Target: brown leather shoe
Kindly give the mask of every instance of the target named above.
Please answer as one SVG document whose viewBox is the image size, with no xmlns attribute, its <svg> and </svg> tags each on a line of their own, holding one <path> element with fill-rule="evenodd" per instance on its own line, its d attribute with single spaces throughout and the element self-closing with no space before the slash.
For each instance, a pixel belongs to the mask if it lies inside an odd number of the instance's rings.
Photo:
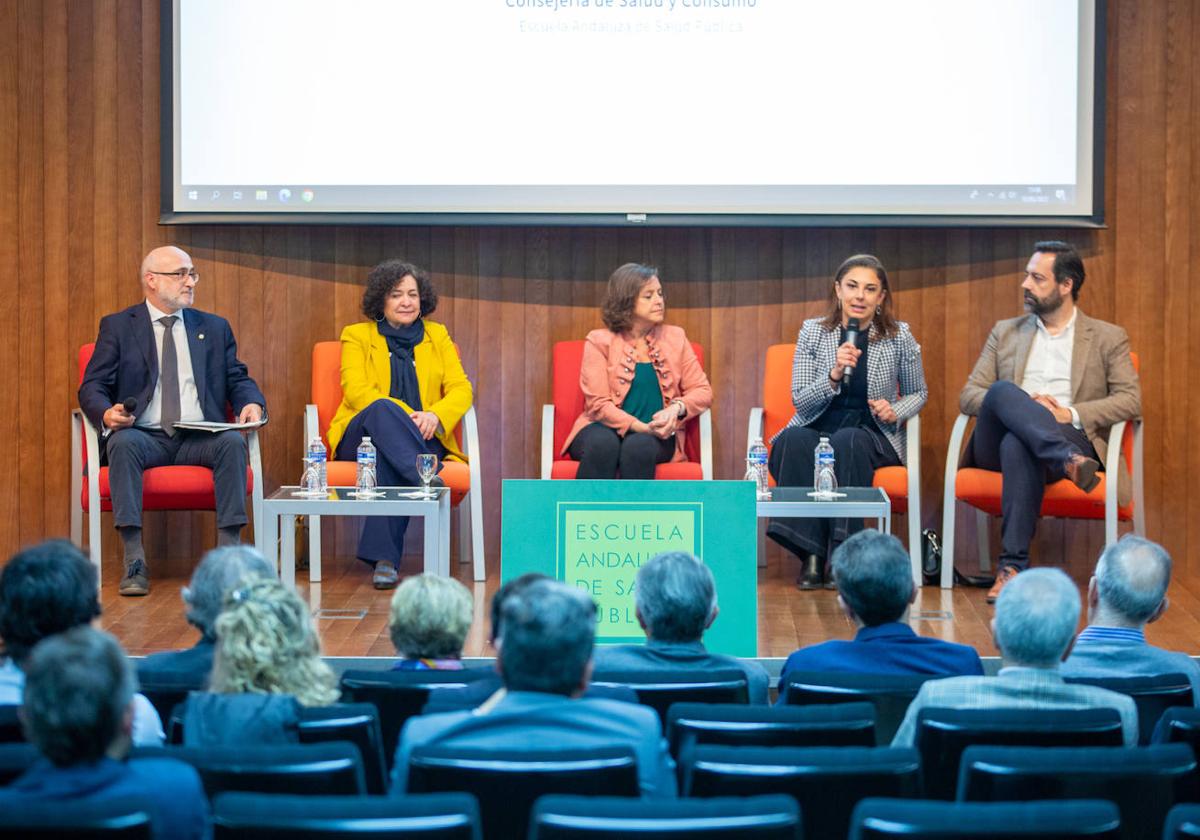
<svg viewBox="0 0 1200 840">
<path fill-rule="evenodd" d="M 1091 492 L 1099 482 L 1097 471 L 1099 467 L 1099 462 L 1076 452 L 1063 465 L 1064 474 L 1083 492 Z"/>
<path fill-rule="evenodd" d="M 1005 585 L 1014 578 L 1020 571 L 1016 566 L 1006 565 L 1001 568 L 998 573 L 992 586 L 985 597 L 988 604 L 994 604 Z"/>
</svg>

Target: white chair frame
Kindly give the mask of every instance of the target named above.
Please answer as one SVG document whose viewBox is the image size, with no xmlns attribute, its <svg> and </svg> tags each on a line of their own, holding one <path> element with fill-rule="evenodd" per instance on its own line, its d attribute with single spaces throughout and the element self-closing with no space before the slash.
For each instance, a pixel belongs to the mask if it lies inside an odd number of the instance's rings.
<svg viewBox="0 0 1200 840">
<path fill-rule="evenodd" d="M 1127 424 L 1133 424 L 1133 530 L 1139 536 L 1145 536 L 1145 512 L 1143 478 L 1143 423 L 1140 417 L 1129 421 L 1120 421 L 1111 428 L 1108 439 L 1107 456 L 1105 460 L 1105 546 L 1116 543 L 1118 536 L 1118 481 L 1108 479 L 1119 475 L 1120 461 L 1123 455 L 1121 447 Z M 941 589 L 952 589 L 955 554 L 956 522 L 956 484 L 959 462 L 970 416 L 960 413 L 955 421 L 948 445 L 944 485 L 943 508 Z M 976 508 L 976 535 L 981 569 L 987 572 L 991 567 L 989 528 L 989 513 Z"/>
<path fill-rule="evenodd" d="M 486 577 L 484 542 L 482 497 L 483 493 L 480 464 L 481 455 L 475 409 L 472 405 L 462 419 L 462 450 L 468 461 L 470 488 L 458 506 L 460 563 L 473 562 L 473 576 L 475 581 L 484 581 Z M 321 516 L 309 516 L 309 582 L 321 581 Z M 305 409 L 305 429 L 304 446 L 315 437 L 320 437 L 317 405 L 309 403 Z M 463 508 L 469 506 L 469 515 Z"/>
<path fill-rule="evenodd" d="M 71 540 L 78 547 L 83 548 L 82 533 L 83 506 L 82 499 L 82 485 L 84 474 L 83 446 L 86 446 L 86 465 L 88 484 L 88 535 L 87 544 L 90 560 L 95 566 L 99 577 L 102 571 L 102 549 L 99 480 L 100 461 L 98 431 L 79 408 L 71 410 Z M 254 429 L 247 433 L 249 461 L 253 479 L 251 498 L 251 517 L 255 535 L 255 547 L 262 551 L 260 522 L 263 508 L 263 470 L 258 430 Z"/>
</svg>

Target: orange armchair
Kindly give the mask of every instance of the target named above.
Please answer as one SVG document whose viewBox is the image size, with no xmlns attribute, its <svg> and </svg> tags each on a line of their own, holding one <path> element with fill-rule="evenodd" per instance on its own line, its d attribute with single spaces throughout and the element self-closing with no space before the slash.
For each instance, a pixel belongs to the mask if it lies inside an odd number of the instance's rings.
<svg viewBox="0 0 1200 840">
<path fill-rule="evenodd" d="M 884 467 L 875 471 L 873 486 L 883 488 L 890 499 L 893 512 L 907 514 L 909 550 L 914 579 L 919 587 L 922 581 L 920 522 L 920 428 L 918 414 L 906 422 L 907 466 Z M 768 347 L 764 367 L 763 405 L 751 409 L 748 425 L 746 451 L 755 438 L 761 435 L 767 442 L 783 429 L 795 413 L 791 398 L 791 380 L 793 359 L 795 348 L 794 344 L 778 344 Z M 769 481 L 774 487 L 774 478 Z"/>
<path fill-rule="evenodd" d="M 1145 535 L 1143 477 L 1143 425 L 1140 417 L 1114 424 L 1110 431 L 1106 460 L 1100 482 L 1090 493 L 1085 493 L 1065 478 L 1046 486 L 1040 516 L 1079 519 L 1103 519 L 1105 523 L 1105 544 L 1110 545 L 1117 540 L 1119 521 L 1132 521 L 1136 535 Z M 953 427 L 948 447 L 944 486 L 943 513 L 943 559 L 940 585 L 945 589 L 952 588 L 955 545 L 956 501 L 962 501 L 975 509 L 978 550 L 982 570 L 991 569 L 988 515 L 999 516 L 1001 511 L 1002 473 L 976 468 L 958 468 L 970 416 L 960 413 Z M 1121 458 L 1125 461 L 1133 482 L 1133 497 L 1129 505 L 1119 506 L 1117 482 L 1107 479 L 1118 474 Z M 1140 368 L 1137 353 L 1131 353 L 1134 369 Z"/>
<path fill-rule="evenodd" d="M 112 509 L 107 466 L 100 466 L 99 433 L 79 408 L 72 410 L 71 481 L 71 540 L 82 548 L 82 519 L 85 512 L 88 516 L 88 547 L 90 558 L 100 575 L 102 558 L 101 514 Z M 215 494 L 211 468 L 197 466 L 173 465 L 148 469 L 143 473 L 143 507 L 144 511 L 165 510 L 215 510 Z M 248 433 L 249 460 L 247 472 L 247 495 L 251 496 L 251 521 L 257 526 L 261 519 L 263 497 L 261 452 L 257 429 Z M 93 353 L 94 342 L 82 346 L 77 356 L 80 382 Z M 255 545 L 261 550 L 259 527 L 255 527 Z"/>
<path fill-rule="evenodd" d="M 483 581 L 486 577 L 483 530 L 482 489 L 479 460 L 480 454 L 476 415 L 473 406 L 467 412 L 455 430 L 455 435 L 469 463 L 447 460 L 439 474 L 451 491 L 451 504 L 460 509 L 460 561 L 468 563 L 468 545 L 473 563 L 473 573 L 475 581 Z M 327 430 L 342 400 L 341 373 L 341 341 L 327 341 L 314 344 L 312 360 L 311 402 L 305 408 L 305 449 L 313 437 L 320 436 L 328 449 Z M 318 582 L 321 578 L 321 543 L 320 516 L 309 516 L 309 582 Z M 327 466 L 328 484 L 337 487 L 353 487 L 356 482 L 356 461 L 335 461 L 331 451 Z M 469 504 L 470 516 L 466 515 L 460 506 L 465 501 Z"/>
<path fill-rule="evenodd" d="M 575 421 L 584 412 L 584 397 L 579 383 L 585 342 L 581 340 L 556 342 L 553 351 L 553 404 L 543 404 L 541 443 L 541 479 L 575 479 L 579 464 L 568 456 L 558 455 Z M 686 461 L 660 464 L 656 467 L 655 478 L 670 480 L 712 480 L 711 415 L 709 409 L 687 422 L 685 429 L 685 447 Z M 699 361 L 703 366 L 703 348 L 693 341 L 692 347 Z"/>
</svg>

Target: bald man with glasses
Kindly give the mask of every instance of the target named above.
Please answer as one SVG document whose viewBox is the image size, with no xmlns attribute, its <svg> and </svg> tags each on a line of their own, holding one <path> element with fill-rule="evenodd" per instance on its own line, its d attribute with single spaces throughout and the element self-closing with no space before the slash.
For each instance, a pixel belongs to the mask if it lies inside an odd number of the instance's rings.
<svg viewBox="0 0 1200 840">
<path fill-rule="evenodd" d="M 237 544 L 246 521 L 246 488 L 247 450 L 243 436 L 234 430 L 214 433 L 176 428 L 177 423 L 227 420 L 227 406 L 239 422 L 257 422 L 265 416 L 265 398 L 238 356 L 232 331 L 226 319 L 191 308 L 199 275 L 187 253 L 175 246 L 153 249 L 142 262 L 140 279 L 145 301 L 101 319 L 97 341 L 78 393 L 81 409 L 102 435 L 101 460 L 108 465 L 115 525 L 123 540 L 125 569 L 120 585 L 120 595 L 148 595 L 149 573 L 141 536 L 143 470 L 172 464 L 205 466 L 213 470 L 219 545 Z M 127 412 L 124 402 L 132 398 L 137 404 Z"/>
</svg>

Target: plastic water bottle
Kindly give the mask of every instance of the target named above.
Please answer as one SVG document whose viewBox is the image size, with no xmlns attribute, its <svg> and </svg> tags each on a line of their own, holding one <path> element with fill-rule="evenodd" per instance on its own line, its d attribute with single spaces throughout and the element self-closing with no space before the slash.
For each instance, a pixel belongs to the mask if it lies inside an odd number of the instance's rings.
<svg viewBox="0 0 1200 840">
<path fill-rule="evenodd" d="M 757 437 L 751 445 L 747 453 L 747 469 L 745 478 L 756 483 L 756 495 L 759 500 L 767 500 L 771 499 L 768 478 L 768 453 L 766 445 L 761 437 Z"/>
<path fill-rule="evenodd" d="M 318 435 L 312 439 L 309 445 L 306 457 L 306 483 L 305 490 L 324 493 L 328 491 L 327 474 L 326 468 L 327 452 L 321 439 Z"/>
<path fill-rule="evenodd" d="M 835 452 L 827 436 L 821 436 L 818 444 L 814 451 L 814 488 L 817 498 L 825 498 L 832 497 L 837 489 L 837 481 L 835 471 Z"/>
<path fill-rule="evenodd" d="M 377 452 L 369 436 L 364 436 L 357 450 L 356 490 L 361 494 L 370 495 L 374 493 L 377 483 L 376 463 L 377 459 Z"/>
</svg>

